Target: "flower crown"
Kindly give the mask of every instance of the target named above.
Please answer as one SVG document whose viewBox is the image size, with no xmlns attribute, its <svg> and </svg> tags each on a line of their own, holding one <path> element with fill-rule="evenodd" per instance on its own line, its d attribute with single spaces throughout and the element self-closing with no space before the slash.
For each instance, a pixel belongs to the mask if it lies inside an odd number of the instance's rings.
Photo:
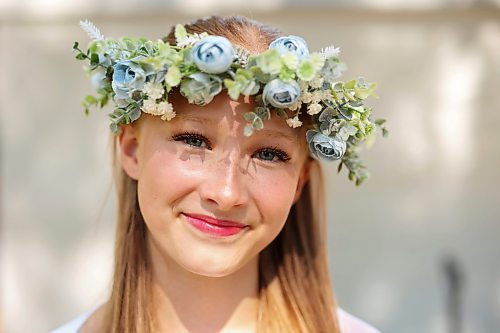
<svg viewBox="0 0 500 333">
<path fill-rule="evenodd" d="M 376 84 L 365 82 L 362 78 L 345 82 L 337 80 L 346 66 L 338 59 L 339 49 L 332 46 L 311 54 L 304 39 L 297 36 L 287 36 L 276 38 L 262 54 L 251 54 L 243 48 L 232 45 L 226 37 L 208 35 L 207 33 L 191 34 L 180 24 L 175 27 L 176 45 L 171 45 L 161 40 L 153 41 L 142 38 L 124 37 L 116 40 L 104 37 L 90 21 L 81 21 L 80 25 L 91 38 L 87 51 L 80 50 L 77 41 L 72 48 L 77 52 L 76 59 L 89 61 L 90 65 L 86 70 L 92 74 L 92 82 L 97 91 L 97 96 L 86 96 L 82 104 L 87 115 L 91 106 L 105 107 L 111 97 L 115 103 L 115 110 L 109 114 L 112 132 L 119 134 L 121 124 L 128 124 L 138 119 L 143 112 L 159 116 L 167 122 L 177 115 L 168 100 L 168 93 L 175 87 L 179 87 L 180 92 L 191 104 L 206 105 L 225 88 L 230 98 L 236 100 L 242 95 L 254 95 L 257 105 L 253 111 L 245 113 L 244 117 L 248 123 L 244 128 L 244 134 L 248 136 L 263 128 L 265 120 L 269 119 L 272 112 L 285 119 L 288 125 L 293 128 L 303 125 L 298 116 L 304 112 L 311 116 L 313 126 L 305 133 L 311 156 L 328 161 L 340 159 L 338 173 L 344 164 L 349 170 L 348 177 L 358 185 L 369 176 L 355 149 L 374 134 L 377 127 L 381 127 L 384 137 L 387 133 L 383 119 L 371 120 L 371 109 L 363 104 L 364 99 L 374 94 Z M 289 117 L 285 109 L 291 111 L 293 116 Z"/>
</svg>

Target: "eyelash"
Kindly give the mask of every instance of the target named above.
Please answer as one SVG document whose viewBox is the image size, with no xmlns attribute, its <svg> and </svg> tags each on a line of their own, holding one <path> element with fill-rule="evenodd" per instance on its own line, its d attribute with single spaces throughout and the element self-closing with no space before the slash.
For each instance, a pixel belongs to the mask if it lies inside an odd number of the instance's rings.
<svg viewBox="0 0 500 333">
<path fill-rule="evenodd" d="M 191 139 L 195 139 L 200 140 L 207 145 L 207 149 L 212 150 L 210 141 L 202 134 L 198 132 L 184 132 L 179 134 L 172 136 L 173 141 L 182 141 L 186 144 L 195 148 L 206 148 L 204 147 L 198 146 L 188 142 L 187 140 Z"/>
<path fill-rule="evenodd" d="M 188 142 L 188 140 L 193 139 L 201 140 L 205 144 L 207 149 L 212 150 L 211 143 L 204 135 L 198 132 L 185 132 L 172 136 L 173 141 L 181 141 L 190 146 L 196 149 L 200 149 L 205 148 Z M 287 153 L 275 146 L 276 147 L 269 147 L 263 148 L 258 150 L 255 154 L 264 153 L 273 153 L 279 159 L 275 161 L 273 160 L 261 159 L 266 162 L 277 163 L 289 162 L 290 158 Z"/>
</svg>

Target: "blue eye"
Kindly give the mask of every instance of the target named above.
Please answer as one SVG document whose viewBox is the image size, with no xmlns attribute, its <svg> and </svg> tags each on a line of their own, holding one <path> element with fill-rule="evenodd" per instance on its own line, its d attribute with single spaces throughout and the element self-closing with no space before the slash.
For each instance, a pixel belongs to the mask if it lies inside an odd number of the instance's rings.
<svg viewBox="0 0 500 333">
<path fill-rule="evenodd" d="M 256 152 L 256 157 L 260 159 L 265 161 L 276 162 L 286 162 L 291 159 L 290 158 L 286 153 L 281 150 L 274 148 L 265 148 Z"/>
<path fill-rule="evenodd" d="M 187 132 L 185 133 L 179 134 L 172 137 L 174 141 L 179 141 L 183 142 L 188 145 L 197 148 L 206 148 L 211 149 L 210 143 L 208 139 L 202 135 L 198 133 L 191 133 Z"/>
</svg>

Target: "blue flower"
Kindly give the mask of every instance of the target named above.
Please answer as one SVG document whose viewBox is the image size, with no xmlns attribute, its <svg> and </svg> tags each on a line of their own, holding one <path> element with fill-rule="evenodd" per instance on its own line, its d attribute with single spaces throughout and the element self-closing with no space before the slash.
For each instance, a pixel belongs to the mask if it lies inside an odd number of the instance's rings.
<svg viewBox="0 0 500 333">
<path fill-rule="evenodd" d="M 180 91 L 183 96 L 187 98 L 189 103 L 200 105 L 205 105 L 212 101 L 214 96 L 221 92 L 222 88 L 222 81 L 219 77 L 215 75 L 211 75 L 203 73 L 194 73 L 187 78 L 181 82 Z"/>
<path fill-rule="evenodd" d="M 311 155 L 319 159 L 330 161 L 340 159 L 344 154 L 346 150 L 346 142 L 339 137 L 338 136 L 332 137 L 327 136 L 315 130 L 308 130 L 306 133 L 306 137 Z"/>
<path fill-rule="evenodd" d="M 123 106 L 123 103 L 119 100 L 125 100 L 130 99 L 133 92 L 137 90 L 142 90 L 146 81 L 147 77 L 150 73 L 145 71 L 140 65 L 128 60 L 118 62 L 114 66 L 114 71 L 112 81 L 112 88 L 115 93 L 115 101 Z"/>
<path fill-rule="evenodd" d="M 290 106 L 296 102 L 299 99 L 301 90 L 297 82 L 293 81 L 289 82 L 284 82 L 279 79 L 274 79 L 266 84 L 263 90 L 263 100 L 265 104 L 270 104 L 277 108 L 285 108 Z"/>
<path fill-rule="evenodd" d="M 306 41 L 302 38 L 298 36 L 291 35 L 287 36 L 280 37 L 274 40 L 269 46 L 270 50 L 272 48 L 277 49 L 280 54 L 287 52 L 291 52 L 295 54 L 299 59 L 303 59 L 309 56 L 309 52 L 308 47 Z"/>
<path fill-rule="evenodd" d="M 234 50 L 229 40 L 224 37 L 218 36 L 208 36 L 197 42 L 193 47 L 191 53 L 191 57 L 198 68 L 205 73 L 214 74 L 219 74 L 227 71 L 230 67 L 234 59 Z"/>
</svg>

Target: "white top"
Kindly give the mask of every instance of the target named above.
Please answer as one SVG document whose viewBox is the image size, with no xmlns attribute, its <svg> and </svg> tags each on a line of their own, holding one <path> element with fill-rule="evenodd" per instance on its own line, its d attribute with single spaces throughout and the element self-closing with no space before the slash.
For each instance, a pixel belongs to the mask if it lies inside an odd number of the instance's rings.
<svg viewBox="0 0 500 333">
<path fill-rule="evenodd" d="M 340 326 L 342 333 L 380 333 L 380 331 L 358 318 L 350 314 L 339 308 L 338 311 L 338 315 Z M 84 323 L 90 316 L 100 305 L 86 312 L 75 318 L 69 322 L 58 328 L 49 333 L 78 333 L 78 330 L 82 327 Z"/>
</svg>

